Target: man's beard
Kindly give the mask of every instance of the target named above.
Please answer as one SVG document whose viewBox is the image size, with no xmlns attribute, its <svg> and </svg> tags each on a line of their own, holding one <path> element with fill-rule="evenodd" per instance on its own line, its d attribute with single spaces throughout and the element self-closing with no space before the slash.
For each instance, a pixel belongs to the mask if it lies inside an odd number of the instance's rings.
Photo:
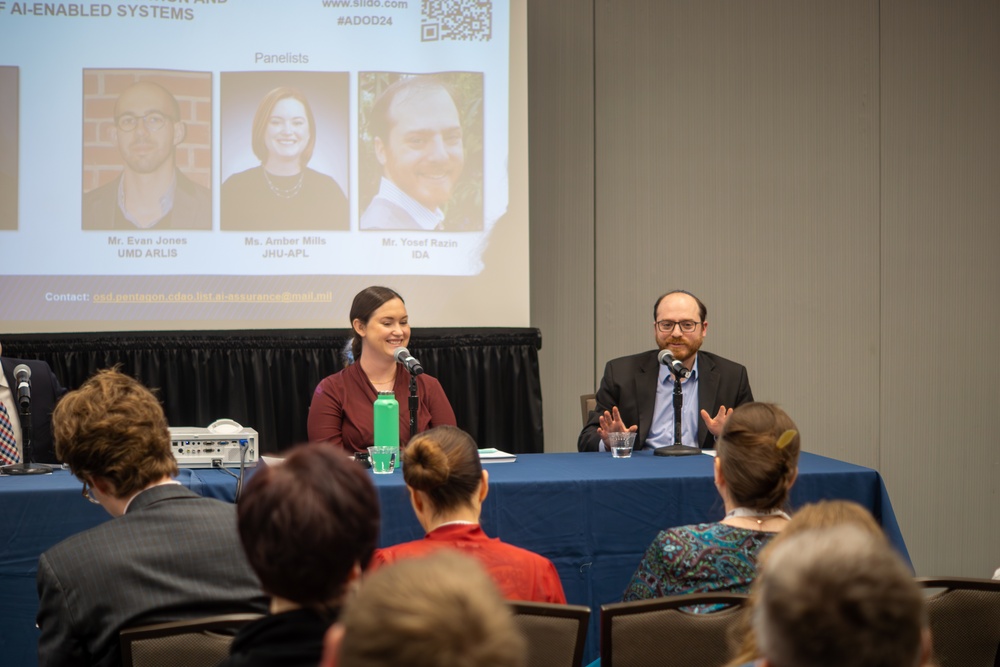
<svg viewBox="0 0 1000 667">
<path fill-rule="evenodd" d="M 172 151 L 168 151 L 161 153 L 157 151 L 137 155 L 129 153 L 124 156 L 126 164 L 133 172 L 141 174 L 146 174 L 155 172 L 166 162 L 172 159 Z"/>
<path fill-rule="evenodd" d="M 701 346 L 702 340 L 690 341 L 683 339 L 677 339 L 673 338 L 666 341 L 663 349 L 669 349 L 674 356 L 674 358 L 680 361 L 685 361 L 697 353 Z M 682 347 L 674 347 L 670 345 L 673 343 L 680 343 Z"/>
</svg>

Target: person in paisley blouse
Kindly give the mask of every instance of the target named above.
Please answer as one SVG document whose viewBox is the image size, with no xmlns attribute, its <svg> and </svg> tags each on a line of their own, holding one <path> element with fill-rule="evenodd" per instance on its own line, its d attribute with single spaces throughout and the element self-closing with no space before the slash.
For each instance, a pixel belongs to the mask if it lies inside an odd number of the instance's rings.
<svg viewBox="0 0 1000 667">
<path fill-rule="evenodd" d="M 698 592 L 726 592 L 747 593 L 757 573 L 757 556 L 762 547 L 788 523 L 789 517 L 783 510 L 798 472 L 800 437 L 795 423 L 779 406 L 766 403 L 752 402 L 737 407 L 730 416 L 716 445 L 715 483 L 725 508 L 726 515 L 721 521 L 670 528 L 660 532 L 651 543 L 627 586 L 622 600 L 629 601 Z M 706 606 L 694 611 L 711 611 Z"/>
</svg>

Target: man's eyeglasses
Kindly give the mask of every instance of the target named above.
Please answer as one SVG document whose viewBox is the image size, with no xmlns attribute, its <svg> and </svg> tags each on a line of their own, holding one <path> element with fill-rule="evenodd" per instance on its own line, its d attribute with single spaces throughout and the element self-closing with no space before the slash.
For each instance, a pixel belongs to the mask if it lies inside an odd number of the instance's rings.
<svg viewBox="0 0 1000 667">
<path fill-rule="evenodd" d="M 147 131 L 151 132 L 155 132 L 163 128 L 169 119 L 165 114 L 158 112 L 151 112 L 141 116 L 137 116 L 129 114 L 125 114 L 116 118 L 115 122 L 116 126 L 120 131 L 128 133 L 134 131 L 141 119 Z"/>
<path fill-rule="evenodd" d="M 92 489 L 88 482 L 84 482 L 83 485 L 82 495 L 90 502 L 94 504 L 101 504 L 92 494 Z"/>
<path fill-rule="evenodd" d="M 668 320 L 662 320 L 655 323 L 657 330 L 662 333 L 668 334 L 672 333 L 675 327 L 680 327 L 681 332 L 686 333 L 690 333 L 694 332 L 699 324 L 697 321 L 687 320 L 677 322 Z"/>
</svg>

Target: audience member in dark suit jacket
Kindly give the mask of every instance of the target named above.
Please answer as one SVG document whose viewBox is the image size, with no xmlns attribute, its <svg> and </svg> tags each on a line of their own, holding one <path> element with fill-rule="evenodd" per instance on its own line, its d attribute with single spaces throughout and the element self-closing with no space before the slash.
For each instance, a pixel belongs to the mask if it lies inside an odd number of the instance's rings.
<svg viewBox="0 0 1000 667">
<path fill-rule="evenodd" d="M 706 306 L 694 295 L 682 290 L 676 290 L 659 297 L 654 306 L 654 332 L 658 349 L 609 361 L 596 396 L 596 408 L 578 438 L 578 451 L 606 451 L 604 440 L 608 432 L 637 431 L 635 449 L 657 448 L 674 444 L 673 374 L 657 361 L 661 350 L 667 350 L 692 374 L 682 382 L 683 398 L 681 445 L 713 449 L 715 439 L 722 431 L 726 419 L 735 407 L 753 401 L 746 367 L 714 354 L 700 351 L 708 327 Z"/>
<path fill-rule="evenodd" d="M 44 361 L 16 359 L 0 356 L 0 363 L 8 392 L 0 388 L 0 397 L 9 396 L 10 402 L 4 400 L 10 418 L 18 436 L 18 448 L 24 461 L 23 434 L 16 405 L 16 382 L 13 370 L 20 364 L 26 364 L 30 369 L 31 392 L 32 462 L 43 463 L 57 463 L 52 439 L 51 414 L 58 400 L 66 393 L 66 389 L 61 386 L 48 364 Z"/>
<path fill-rule="evenodd" d="M 265 612 L 267 603 L 239 545 L 234 505 L 199 496 L 171 479 L 179 472 L 170 448 L 170 435 L 162 408 L 151 392 L 135 380 L 114 370 L 103 370 L 61 400 L 52 416 L 56 453 L 83 483 L 83 497 L 104 507 L 115 519 L 63 541 L 40 556 L 37 581 L 39 597 L 39 666 L 86 665 L 109 667 L 121 664 L 118 632 L 127 627 L 227 613 Z"/>
<path fill-rule="evenodd" d="M 369 474 L 337 450 L 322 446 L 302 446 L 290 453 L 281 465 L 258 471 L 250 481 L 237 509 L 239 534 L 249 561 L 271 599 L 270 615 L 242 627 L 231 647 L 231 657 L 219 667 L 315 667 L 321 659 L 325 632 L 338 617 L 346 590 L 368 564 L 379 538 L 379 501 Z"/>
</svg>

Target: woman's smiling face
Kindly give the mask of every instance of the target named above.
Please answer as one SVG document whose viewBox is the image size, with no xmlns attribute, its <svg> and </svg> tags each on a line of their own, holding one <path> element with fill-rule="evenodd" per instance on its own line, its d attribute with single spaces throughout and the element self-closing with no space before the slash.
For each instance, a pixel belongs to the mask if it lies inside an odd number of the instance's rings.
<svg viewBox="0 0 1000 667">
<path fill-rule="evenodd" d="M 362 338 L 362 356 L 370 353 L 381 354 L 391 358 L 396 348 L 408 346 L 410 331 L 407 312 L 404 303 L 397 297 L 386 302 L 374 311 L 367 322 L 363 323 L 359 320 L 355 320 L 353 324 L 356 331 Z"/>
<path fill-rule="evenodd" d="M 269 118 L 266 129 L 264 139 L 270 158 L 287 159 L 299 159 L 309 142 L 311 130 L 304 105 L 299 100 L 289 97 L 280 100 L 276 103 Z"/>
</svg>

